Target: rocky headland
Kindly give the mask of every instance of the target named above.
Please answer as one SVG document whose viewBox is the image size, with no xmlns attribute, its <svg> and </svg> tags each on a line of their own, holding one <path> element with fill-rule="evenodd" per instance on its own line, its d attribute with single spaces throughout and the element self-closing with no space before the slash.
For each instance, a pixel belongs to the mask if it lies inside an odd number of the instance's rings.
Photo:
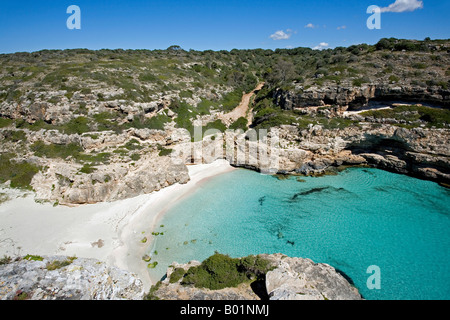
<svg viewBox="0 0 450 320">
<path fill-rule="evenodd" d="M 293 258 L 280 254 L 264 254 L 256 256 L 260 259 L 267 261 L 268 265 L 267 271 L 254 278 L 250 277 L 245 281 L 233 287 L 213 290 L 190 283 L 186 284 L 185 278 L 191 268 L 195 268 L 203 265 L 197 261 L 192 261 L 187 264 L 181 264 L 173 263 L 167 272 L 165 279 L 154 286 L 146 298 L 152 299 L 175 300 L 361 300 L 362 298 L 357 289 L 339 272 L 329 265 L 314 262 L 309 259 Z M 184 277 L 179 275 L 185 273 Z"/>
</svg>

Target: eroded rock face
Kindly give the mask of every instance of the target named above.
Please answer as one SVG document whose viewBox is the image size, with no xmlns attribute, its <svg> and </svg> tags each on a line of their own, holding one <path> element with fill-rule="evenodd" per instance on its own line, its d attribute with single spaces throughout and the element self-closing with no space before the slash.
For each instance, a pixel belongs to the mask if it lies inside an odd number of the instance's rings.
<svg viewBox="0 0 450 320">
<path fill-rule="evenodd" d="M 53 162 L 45 172 L 40 172 L 33 177 L 32 184 L 38 198 L 69 205 L 105 202 L 129 198 L 157 191 L 176 183 L 186 184 L 190 179 L 187 167 L 184 163 L 178 163 L 167 157 L 160 157 L 156 155 L 146 157 L 137 161 L 134 165 L 118 163 L 99 165 L 94 172 L 86 174 L 80 174 L 81 165 L 62 162 Z"/>
<path fill-rule="evenodd" d="M 372 126 L 368 124 L 360 124 L 360 126 L 350 126 L 343 129 L 325 129 L 318 125 L 303 129 L 293 126 L 282 126 L 273 132 L 279 137 L 279 142 L 275 147 L 260 141 L 246 141 L 242 139 L 243 143 L 237 145 L 235 149 L 241 152 L 225 155 L 232 165 L 262 171 L 267 168 L 267 159 L 271 160 L 269 167 L 273 168 L 272 173 L 287 174 L 320 175 L 344 166 L 369 165 L 374 167 L 438 182 L 450 183 L 450 152 L 447 147 L 450 143 L 450 131 L 446 129 L 433 129 L 417 128 L 409 129 L 386 125 Z"/>
<path fill-rule="evenodd" d="M 429 87 L 425 88 L 417 86 L 403 85 L 368 84 L 360 87 L 348 86 L 334 86 L 316 87 L 314 86 L 304 90 L 289 91 L 277 90 L 274 95 L 274 99 L 276 103 L 286 110 L 291 110 L 295 108 L 302 108 L 312 106 L 323 106 L 328 105 L 347 106 L 351 109 L 355 110 L 365 106 L 372 100 L 403 101 L 408 101 L 426 103 L 435 103 L 446 106 L 450 105 L 450 91 L 442 89 L 438 87 Z"/>
<path fill-rule="evenodd" d="M 137 276 L 126 271 L 113 267 L 108 266 L 104 263 L 97 260 L 77 258 L 72 261 L 66 266 L 52 270 L 53 265 L 71 260 L 67 257 L 44 257 L 42 261 L 21 260 L 0 266 L 0 300 L 22 299 L 39 300 L 142 300 L 144 292 L 142 282 Z"/>
<path fill-rule="evenodd" d="M 338 272 L 332 267 L 326 264 L 317 264 L 308 259 L 298 258 L 293 258 L 280 254 L 262 254 L 261 257 L 270 261 L 273 269 L 266 274 L 264 283 L 242 284 L 235 288 L 227 288 L 220 290 L 212 290 L 182 285 L 180 280 L 175 283 L 170 283 L 170 277 L 175 269 L 182 268 L 187 271 L 190 267 L 200 265 L 196 260 L 184 265 L 175 263 L 167 270 L 167 276 L 153 294 L 160 299 L 167 300 L 260 300 L 264 299 L 277 300 L 361 300 L 362 298 L 357 289 L 353 286 Z"/>
</svg>

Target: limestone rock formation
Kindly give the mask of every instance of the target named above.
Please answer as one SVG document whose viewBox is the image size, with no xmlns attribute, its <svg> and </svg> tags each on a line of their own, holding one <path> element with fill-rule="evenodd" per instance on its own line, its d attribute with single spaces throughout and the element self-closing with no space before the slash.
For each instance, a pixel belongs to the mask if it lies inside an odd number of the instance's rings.
<svg viewBox="0 0 450 320">
<path fill-rule="evenodd" d="M 361 296 L 356 288 L 351 285 L 342 275 L 329 265 L 325 264 L 315 264 L 311 259 L 293 258 L 278 254 L 273 256 L 276 264 L 276 268 L 266 274 L 266 286 L 268 294 L 271 300 L 360 300 Z"/>
<path fill-rule="evenodd" d="M 159 190 L 176 183 L 186 184 L 190 179 L 186 165 L 182 163 L 175 163 L 168 157 L 150 156 L 139 160 L 135 165 L 118 163 L 99 165 L 93 173 L 80 174 L 81 165 L 54 161 L 45 172 L 40 172 L 34 176 L 32 183 L 37 199 L 42 199 L 69 205 L 105 202 L 129 198 Z"/>
<path fill-rule="evenodd" d="M 387 125 L 382 125 L 375 127 L 361 122 L 360 126 L 350 126 L 343 129 L 325 129 L 317 125 L 301 131 L 296 126 L 280 126 L 274 133 L 280 138 L 276 145 L 267 144 L 263 141 L 246 141 L 241 138 L 242 143 L 237 145 L 235 149 L 240 151 L 240 155 L 227 153 L 226 156 L 232 165 L 262 171 L 268 168 L 273 168 L 272 173 L 285 174 L 320 175 L 344 166 L 365 165 L 439 182 L 450 183 L 450 153 L 447 147 L 450 142 L 450 132 L 445 129 L 437 129 L 415 128 L 409 129 Z"/>
<path fill-rule="evenodd" d="M 108 266 L 104 263 L 93 259 L 58 257 L 48 257 L 40 257 L 36 260 L 30 260 L 24 259 L 0 265 L 0 300 L 7 300 L 101 300 L 141 300 L 144 294 L 142 282 L 133 274 L 117 268 Z"/>
<path fill-rule="evenodd" d="M 330 105 L 347 106 L 353 110 L 366 106 L 370 100 L 401 101 L 408 101 L 424 103 L 435 103 L 441 105 L 450 105 L 450 91 L 437 87 L 428 87 L 424 88 L 419 86 L 405 85 L 368 84 L 360 87 L 350 86 L 327 86 L 319 87 L 313 86 L 306 89 L 300 88 L 291 91 L 277 90 L 274 94 L 274 99 L 279 106 L 286 110 L 291 110 L 295 108 L 302 108 L 312 106 L 321 106 Z"/>
</svg>

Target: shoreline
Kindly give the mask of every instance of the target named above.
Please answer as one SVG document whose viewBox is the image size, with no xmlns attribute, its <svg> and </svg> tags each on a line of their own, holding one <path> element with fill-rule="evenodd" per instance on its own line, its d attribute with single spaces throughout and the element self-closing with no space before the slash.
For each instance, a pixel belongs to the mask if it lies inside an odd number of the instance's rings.
<svg viewBox="0 0 450 320">
<path fill-rule="evenodd" d="M 183 185 L 179 184 L 175 184 L 152 194 L 153 196 L 146 202 L 145 206 L 135 213 L 127 225 L 122 229 L 121 234 L 122 245 L 115 248 L 111 255 L 114 265 L 134 273 L 138 275 L 143 282 L 146 292 L 158 279 L 151 279 L 148 270 L 147 263 L 141 258 L 149 252 L 150 247 L 153 245 L 152 241 L 154 237 L 152 234 L 158 222 L 171 207 L 194 192 L 198 185 L 203 183 L 215 176 L 235 170 L 226 160 L 217 160 L 210 164 L 192 165 L 188 165 L 189 174 L 191 178 L 189 182 Z M 141 242 L 144 237 L 148 239 L 145 243 Z M 129 245 L 133 245 L 133 250 L 129 250 Z M 142 228 L 137 231 L 136 228 Z"/>
<path fill-rule="evenodd" d="M 135 273 L 142 281 L 146 292 L 153 285 L 148 273 L 147 264 L 141 259 L 152 243 L 152 232 L 156 223 L 171 206 L 190 194 L 196 189 L 198 183 L 202 183 L 217 175 L 235 170 L 226 160 L 218 160 L 210 164 L 205 164 L 188 166 L 190 181 L 183 185 L 178 183 L 152 193 L 138 196 L 133 198 L 111 202 L 84 205 L 76 207 L 57 206 L 47 203 L 35 203 L 32 192 L 24 192 L 12 189 L 1 188 L 0 192 L 10 195 L 11 199 L 0 204 L 0 257 L 5 255 L 13 257 L 29 254 L 48 256 L 76 256 L 82 258 L 91 258 L 103 261 L 110 265 Z M 144 237 L 148 238 L 146 242 L 141 242 Z"/>
</svg>

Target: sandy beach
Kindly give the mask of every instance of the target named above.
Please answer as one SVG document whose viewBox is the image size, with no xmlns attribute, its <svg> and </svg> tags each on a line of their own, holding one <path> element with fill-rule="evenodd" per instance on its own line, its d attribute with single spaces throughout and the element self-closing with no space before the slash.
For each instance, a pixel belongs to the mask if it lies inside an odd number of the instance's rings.
<svg viewBox="0 0 450 320">
<path fill-rule="evenodd" d="M 73 207 L 57 206 L 47 203 L 36 203 L 32 193 L 25 194 L 16 190 L 2 189 L 0 193 L 8 194 L 11 199 L 0 205 L 0 256 L 6 255 L 13 257 L 26 254 L 75 256 L 85 258 L 94 258 L 137 274 L 143 281 L 145 290 L 149 289 L 152 283 L 147 271 L 147 264 L 142 259 L 151 245 L 152 237 L 151 233 L 158 219 L 175 203 L 195 190 L 197 185 L 216 175 L 234 170 L 226 160 L 219 160 L 211 164 L 188 166 L 191 179 L 188 183 L 183 185 L 177 184 L 170 186 L 159 191 L 129 199 L 106 203 L 102 203 Z M 146 237 L 148 241 L 141 241 Z"/>
</svg>

